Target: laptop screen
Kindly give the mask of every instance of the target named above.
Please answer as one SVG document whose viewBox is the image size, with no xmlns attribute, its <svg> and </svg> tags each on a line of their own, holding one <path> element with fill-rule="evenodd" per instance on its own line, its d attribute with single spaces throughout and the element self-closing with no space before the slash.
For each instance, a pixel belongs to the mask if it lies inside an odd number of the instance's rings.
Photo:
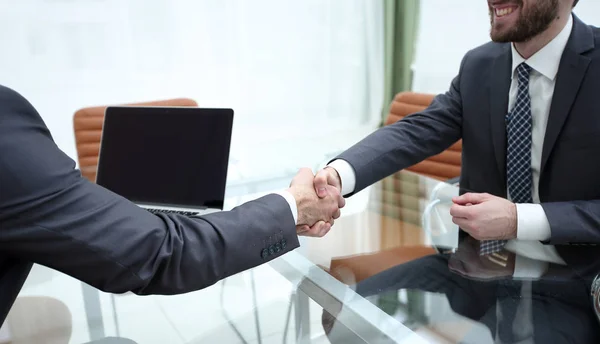
<svg viewBox="0 0 600 344">
<path fill-rule="evenodd" d="M 163 107 L 110 107 L 106 109 L 96 183 L 136 203 L 188 207 L 202 207 L 223 209 L 233 118 L 233 111 L 229 109 L 207 109 L 188 107 L 169 108 Z"/>
</svg>

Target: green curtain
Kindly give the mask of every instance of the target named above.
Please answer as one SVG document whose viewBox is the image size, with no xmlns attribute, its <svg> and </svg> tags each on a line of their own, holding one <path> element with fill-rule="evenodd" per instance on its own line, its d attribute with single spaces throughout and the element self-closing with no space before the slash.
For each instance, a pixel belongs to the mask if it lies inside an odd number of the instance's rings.
<svg viewBox="0 0 600 344">
<path fill-rule="evenodd" d="M 419 0 L 384 0 L 384 79 L 385 83 L 383 105 L 382 126 L 389 113 L 389 106 L 397 93 L 411 89 L 412 77 L 411 65 L 414 57 L 417 35 L 419 12 Z M 423 321 L 424 315 L 424 299 L 422 292 L 407 290 L 408 312 L 410 321 L 419 322 Z M 394 315 L 402 306 L 397 292 L 384 293 L 377 298 L 377 304 L 385 313 Z"/>
<path fill-rule="evenodd" d="M 384 80 L 385 84 L 384 91 L 383 121 L 389 113 L 389 106 L 396 94 L 402 91 L 406 91 L 411 89 L 412 76 L 411 67 L 414 57 L 417 35 L 419 12 L 419 0 L 384 0 Z"/>
</svg>

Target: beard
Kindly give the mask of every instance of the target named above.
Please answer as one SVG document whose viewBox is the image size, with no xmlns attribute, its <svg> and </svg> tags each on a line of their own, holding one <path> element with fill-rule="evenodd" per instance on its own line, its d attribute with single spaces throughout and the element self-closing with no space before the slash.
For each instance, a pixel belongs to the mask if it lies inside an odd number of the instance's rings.
<svg viewBox="0 0 600 344">
<path fill-rule="evenodd" d="M 489 9 L 491 24 L 490 34 L 492 41 L 501 43 L 514 42 L 518 43 L 527 41 L 546 30 L 550 26 L 554 19 L 558 17 L 559 5 L 559 0 L 538 0 L 535 4 L 531 5 L 527 8 L 523 8 L 523 0 L 517 0 L 513 2 L 519 6 L 519 16 L 514 26 L 501 29 L 495 27 L 494 18 L 494 10 L 490 7 Z"/>
</svg>

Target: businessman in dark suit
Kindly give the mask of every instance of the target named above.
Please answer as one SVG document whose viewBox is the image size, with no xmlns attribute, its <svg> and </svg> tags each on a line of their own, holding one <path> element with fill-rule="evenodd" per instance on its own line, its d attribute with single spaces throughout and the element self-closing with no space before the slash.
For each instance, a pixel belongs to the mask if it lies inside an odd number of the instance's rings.
<svg viewBox="0 0 600 344">
<path fill-rule="evenodd" d="M 323 236 L 331 227 L 345 201 L 334 187 L 329 189 L 330 196 L 318 198 L 313 187 L 314 174 L 308 169 L 301 170 L 286 191 L 262 197 L 231 210 L 194 218 L 171 214 L 154 215 L 119 196 L 82 178 L 73 161 L 56 146 L 46 126 L 31 104 L 13 90 L 0 86 L 0 324 L 3 322 L 34 262 L 58 270 L 107 292 L 121 293 L 130 291 L 139 294 L 177 294 L 204 288 L 226 277 L 274 259 L 299 246 L 298 235 Z"/>
<path fill-rule="evenodd" d="M 340 155 L 316 175 L 315 186 L 318 193 L 328 184 L 336 186 L 344 196 L 350 196 L 382 178 L 441 152 L 462 137 L 463 142 L 460 196 L 455 198 L 451 211 L 454 221 L 464 232 L 481 241 L 481 254 L 488 254 L 500 250 L 509 243 L 547 252 L 559 263 L 564 263 L 570 253 L 562 249 L 571 245 L 600 244 L 600 161 L 597 157 L 600 147 L 600 97 L 600 30 L 585 24 L 571 12 L 577 0 L 488 0 L 491 20 L 491 42 L 470 50 L 463 58 L 459 72 L 445 94 L 438 95 L 427 109 L 376 131 Z"/>
<path fill-rule="evenodd" d="M 461 230 L 460 244 L 476 239 L 475 255 L 492 262 L 507 252 L 524 251 L 528 256 L 516 256 L 501 277 L 533 280 L 533 293 L 540 298 L 532 298 L 536 323 L 540 325 L 532 338 L 540 342 L 598 342 L 600 332 L 589 299 L 589 282 L 578 283 L 578 276 L 598 275 L 600 251 L 592 245 L 600 243 L 600 161 L 597 157 L 600 150 L 600 30 L 585 24 L 571 13 L 575 0 L 489 0 L 492 41 L 468 52 L 463 58 L 458 75 L 452 82 L 448 92 L 437 96 L 427 109 L 378 130 L 341 154 L 316 176 L 315 185 L 317 192 L 329 184 L 338 187 L 344 196 L 350 196 L 382 178 L 439 153 L 461 138 L 463 142 L 460 196 L 455 198 L 450 213 Z M 505 295 L 499 300 L 499 290 L 518 291 L 521 284 L 476 282 L 449 272 L 447 256 L 434 255 L 403 264 L 359 283 L 356 287 L 358 293 L 365 296 L 374 294 L 385 288 L 410 288 L 447 293 L 450 302 L 457 312 L 502 330 L 498 335 L 504 342 L 512 342 L 531 330 L 526 321 L 496 326 L 495 311 L 496 302 L 514 311 L 515 298 Z M 562 269 L 572 272 L 573 278 L 561 283 L 554 273 Z M 553 293 L 562 293 L 561 298 L 553 298 Z M 545 257 L 541 261 L 530 257 Z"/>
</svg>

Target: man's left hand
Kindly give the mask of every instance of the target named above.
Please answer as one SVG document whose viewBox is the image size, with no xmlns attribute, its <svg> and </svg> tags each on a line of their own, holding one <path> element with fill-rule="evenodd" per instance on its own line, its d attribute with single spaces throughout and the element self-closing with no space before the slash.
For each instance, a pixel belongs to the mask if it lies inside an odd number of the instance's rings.
<svg viewBox="0 0 600 344">
<path fill-rule="evenodd" d="M 506 199 L 485 193 L 467 193 L 453 198 L 454 203 L 450 210 L 453 222 L 477 240 L 507 240 L 517 238 L 517 216 L 516 205 Z"/>
</svg>

